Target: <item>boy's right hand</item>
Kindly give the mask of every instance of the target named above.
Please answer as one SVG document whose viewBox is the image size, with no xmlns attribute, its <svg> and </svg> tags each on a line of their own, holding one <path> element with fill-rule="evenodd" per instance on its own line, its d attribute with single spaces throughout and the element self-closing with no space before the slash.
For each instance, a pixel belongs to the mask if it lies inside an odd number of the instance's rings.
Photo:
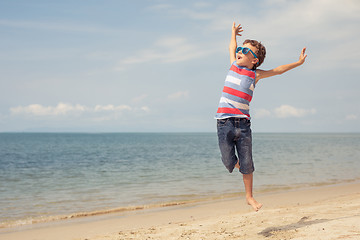
<svg viewBox="0 0 360 240">
<path fill-rule="evenodd" d="M 240 33 L 243 31 L 240 23 L 237 27 L 234 21 L 233 23 L 232 30 L 232 31 L 235 35 L 236 36 L 242 36 Z"/>
<path fill-rule="evenodd" d="M 243 31 L 240 23 L 237 27 L 235 24 L 235 22 L 233 22 L 232 29 L 232 33 L 231 40 L 229 45 L 230 63 L 231 65 L 236 59 L 236 51 L 237 45 L 236 36 L 243 36 L 240 33 Z"/>
</svg>

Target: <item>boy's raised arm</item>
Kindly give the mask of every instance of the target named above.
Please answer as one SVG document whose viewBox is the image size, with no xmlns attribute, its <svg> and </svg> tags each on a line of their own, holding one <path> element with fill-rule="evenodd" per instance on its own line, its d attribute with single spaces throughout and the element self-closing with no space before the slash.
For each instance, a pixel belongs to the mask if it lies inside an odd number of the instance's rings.
<svg viewBox="0 0 360 240">
<path fill-rule="evenodd" d="M 233 22 L 232 29 L 232 33 L 231 40 L 229 46 L 230 64 L 232 64 L 236 59 L 236 49 L 237 47 L 236 36 L 243 36 L 240 33 L 243 31 L 240 23 L 237 27 L 235 24 L 235 22 Z"/>
<path fill-rule="evenodd" d="M 282 74 L 285 72 L 290 70 L 303 64 L 304 63 L 307 56 L 307 54 L 305 54 L 306 49 L 305 46 L 302 50 L 298 61 L 293 63 L 282 65 L 273 69 L 265 71 L 265 70 L 258 69 L 256 72 L 256 84 L 260 79 Z"/>
</svg>

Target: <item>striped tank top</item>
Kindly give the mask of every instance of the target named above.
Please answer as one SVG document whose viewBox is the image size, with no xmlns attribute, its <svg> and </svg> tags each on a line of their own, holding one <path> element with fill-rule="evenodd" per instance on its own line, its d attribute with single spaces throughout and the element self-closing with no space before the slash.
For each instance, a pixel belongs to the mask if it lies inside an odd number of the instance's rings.
<svg viewBox="0 0 360 240">
<path fill-rule="evenodd" d="M 255 85 L 255 81 L 256 71 L 248 69 L 249 68 L 238 66 L 235 61 L 231 66 L 231 67 L 226 77 L 223 90 L 222 95 L 220 99 L 219 106 L 215 118 L 218 119 L 223 119 L 231 117 L 245 118 L 250 119 L 249 107 L 249 103 L 251 102 Z"/>
</svg>

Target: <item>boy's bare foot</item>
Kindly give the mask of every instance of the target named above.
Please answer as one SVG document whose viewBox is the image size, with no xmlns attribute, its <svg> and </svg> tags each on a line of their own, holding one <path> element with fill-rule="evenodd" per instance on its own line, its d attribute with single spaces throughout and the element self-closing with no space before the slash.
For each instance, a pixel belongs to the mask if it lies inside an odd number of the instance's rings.
<svg viewBox="0 0 360 240">
<path fill-rule="evenodd" d="M 255 211 L 258 211 L 262 206 L 262 204 L 257 202 L 253 197 L 248 197 L 246 198 L 247 200 L 248 205 L 251 205 Z"/>
</svg>

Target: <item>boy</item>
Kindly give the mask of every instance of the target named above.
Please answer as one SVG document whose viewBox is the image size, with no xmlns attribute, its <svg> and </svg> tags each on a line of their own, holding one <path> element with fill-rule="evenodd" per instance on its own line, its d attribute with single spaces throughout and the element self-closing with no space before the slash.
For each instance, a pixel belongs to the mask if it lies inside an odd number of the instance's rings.
<svg viewBox="0 0 360 240">
<path fill-rule="evenodd" d="M 245 40 L 242 46 L 237 48 L 236 36 L 241 36 L 242 28 L 240 24 L 236 26 L 234 21 L 232 28 L 232 34 L 229 49 L 231 67 L 226 78 L 218 109 L 215 117 L 217 120 L 217 129 L 219 145 L 223 163 L 230 173 L 237 167 L 243 175 L 243 180 L 245 187 L 246 197 L 247 203 L 253 207 L 256 212 L 262 207 L 262 204 L 257 202 L 254 198 L 252 192 L 254 166 L 252 156 L 252 138 L 250 126 L 249 104 L 251 100 L 255 86 L 260 79 L 267 78 L 272 76 L 281 74 L 303 64 L 307 56 L 305 53 L 306 48 L 303 48 L 298 61 L 293 63 L 283 65 L 267 71 L 256 69 L 263 63 L 266 53 L 266 49 L 261 43 L 255 40 Z M 238 154 L 238 158 L 235 154 L 235 148 Z"/>
</svg>

